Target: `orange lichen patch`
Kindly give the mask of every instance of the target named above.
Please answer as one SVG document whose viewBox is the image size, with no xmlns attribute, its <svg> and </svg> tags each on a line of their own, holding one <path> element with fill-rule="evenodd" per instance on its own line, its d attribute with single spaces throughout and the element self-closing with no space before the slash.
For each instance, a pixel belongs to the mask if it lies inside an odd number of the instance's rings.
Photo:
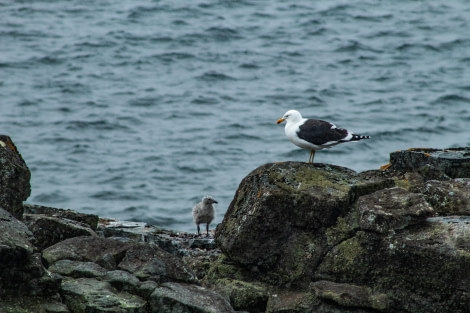
<svg viewBox="0 0 470 313">
<path fill-rule="evenodd" d="M 418 152 L 429 153 L 438 151 L 441 149 L 429 148 L 410 148 L 405 151 L 408 151 Z"/>
<path fill-rule="evenodd" d="M 99 218 L 99 223 L 103 225 L 108 225 L 112 222 L 115 222 L 115 220 L 111 219 L 103 218 Z"/>
<path fill-rule="evenodd" d="M 392 164 L 390 163 L 387 164 L 380 167 L 380 170 L 386 170 L 390 168 Z"/>
<path fill-rule="evenodd" d="M 430 157 L 432 155 L 429 153 L 424 153 L 425 158 L 426 157 Z"/>
</svg>

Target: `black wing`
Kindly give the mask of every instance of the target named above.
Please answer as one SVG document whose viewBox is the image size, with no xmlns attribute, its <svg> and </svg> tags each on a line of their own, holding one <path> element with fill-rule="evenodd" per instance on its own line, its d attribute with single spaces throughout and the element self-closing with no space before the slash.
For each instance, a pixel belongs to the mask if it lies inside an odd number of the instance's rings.
<svg viewBox="0 0 470 313">
<path fill-rule="evenodd" d="M 309 119 L 304 124 L 299 127 L 298 135 L 300 138 L 305 140 L 316 145 L 321 145 L 330 142 L 340 141 L 347 136 L 348 132 L 347 129 L 337 128 L 332 124 L 326 121 Z"/>
</svg>

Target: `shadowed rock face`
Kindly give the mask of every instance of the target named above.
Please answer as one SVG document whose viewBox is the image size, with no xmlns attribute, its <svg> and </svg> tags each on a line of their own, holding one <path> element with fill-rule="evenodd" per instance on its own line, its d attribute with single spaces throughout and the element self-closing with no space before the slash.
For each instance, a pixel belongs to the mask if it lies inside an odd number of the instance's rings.
<svg viewBox="0 0 470 313">
<path fill-rule="evenodd" d="M 29 196 L 31 192 L 30 181 L 30 172 L 26 164 L 14 145 L 9 136 L 0 135 L 0 207 L 10 212 L 15 217 L 18 219 L 22 219 L 23 209 L 23 203 Z"/>
</svg>

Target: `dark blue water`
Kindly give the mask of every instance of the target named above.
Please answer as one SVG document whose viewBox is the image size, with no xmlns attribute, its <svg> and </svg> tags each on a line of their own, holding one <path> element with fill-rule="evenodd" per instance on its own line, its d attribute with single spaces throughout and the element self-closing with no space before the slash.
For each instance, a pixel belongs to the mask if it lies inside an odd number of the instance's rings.
<svg viewBox="0 0 470 313">
<path fill-rule="evenodd" d="M 371 140 L 337 146 L 317 153 L 314 161 L 342 165 L 358 171 L 377 168 L 387 163 L 390 152 L 411 147 L 458 147 L 470 145 L 470 4 L 465 0 L 425 1 L 218 1 L 1 1 L 0 6 L 0 132 L 11 136 L 32 171 L 32 194 L 27 202 L 65 208 L 127 220 L 136 220 L 182 231 L 194 231 L 190 210 L 203 195 L 212 194 L 219 202 L 215 223 L 220 222 L 242 178 L 263 163 L 292 160 L 307 161 L 309 153 L 291 144 L 275 121 L 289 109 L 297 109 L 306 117 L 324 119 L 359 133 L 373 136 Z"/>
</svg>

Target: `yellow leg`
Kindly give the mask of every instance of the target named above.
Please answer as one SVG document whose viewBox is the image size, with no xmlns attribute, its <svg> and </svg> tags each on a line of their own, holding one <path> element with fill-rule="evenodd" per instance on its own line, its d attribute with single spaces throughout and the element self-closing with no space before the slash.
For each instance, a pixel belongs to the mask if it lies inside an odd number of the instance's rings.
<svg viewBox="0 0 470 313">
<path fill-rule="evenodd" d="M 310 155 L 308 163 L 313 163 L 314 157 L 316 151 L 312 149 Z"/>
</svg>

